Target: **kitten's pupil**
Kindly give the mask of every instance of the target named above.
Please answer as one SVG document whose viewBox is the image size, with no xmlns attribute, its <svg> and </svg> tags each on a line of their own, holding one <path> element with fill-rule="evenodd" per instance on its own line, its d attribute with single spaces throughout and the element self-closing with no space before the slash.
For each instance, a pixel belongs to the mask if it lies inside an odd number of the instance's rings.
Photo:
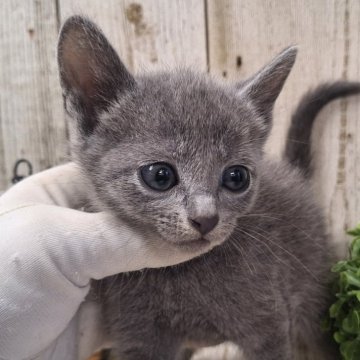
<svg viewBox="0 0 360 360">
<path fill-rule="evenodd" d="M 237 165 L 228 168 L 224 171 L 222 181 L 222 185 L 226 188 L 231 191 L 237 192 L 244 191 L 248 188 L 250 182 L 250 178 L 248 169 L 243 166 Z"/>
<path fill-rule="evenodd" d="M 177 177 L 174 169 L 169 164 L 163 163 L 155 163 L 153 164 L 147 165 L 141 168 L 140 171 L 141 177 L 145 184 L 154 190 L 160 191 L 164 191 L 168 190 L 177 184 Z"/>
<path fill-rule="evenodd" d="M 158 170 L 155 177 L 155 180 L 159 185 L 164 186 L 170 179 L 170 173 L 168 169 L 166 168 L 162 168 Z"/>
</svg>

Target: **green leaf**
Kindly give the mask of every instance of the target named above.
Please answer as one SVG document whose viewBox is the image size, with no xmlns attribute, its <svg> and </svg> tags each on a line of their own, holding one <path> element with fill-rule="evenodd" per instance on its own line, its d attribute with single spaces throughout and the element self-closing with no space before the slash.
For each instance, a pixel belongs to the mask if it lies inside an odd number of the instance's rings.
<svg viewBox="0 0 360 360">
<path fill-rule="evenodd" d="M 351 259 L 355 259 L 360 258 L 360 238 L 355 238 L 352 243 L 351 246 Z"/>
<path fill-rule="evenodd" d="M 355 287 L 360 289 L 360 278 L 357 277 L 356 274 L 355 274 L 348 270 L 348 271 L 340 273 L 340 277 L 339 281 L 340 287 L 340 291 L 342 291 L 343 292 L 348 290 L 350 286 L 355 286 Z"/>
<path fill-rule="evenodd" d="M 334 340 L 339 344 L 340 344 L 346 341 L 347 340 L 347 336 L 342 332 L 338 331 L 334 333 Z"/>
<path fill-rule="evenodd" d="M 360 223 L 358 226 L 354 228 L 347 231 L 347 234 L 354 236 L 360 236 Z"/>
<path fill-rule="evenodd" d="M 345 302 L 345 299 L 340 299 L 333 304 L 332 304 L 329 310 L 330 317 L 332 318 L 336 318 L 339 314 L 342 307 Z"/>
<path fill-rule="evenodd" d="M 350 296 L 352 297 L 356 297 L 359 302 L 360 302 L 360 290 L 351 290 L 353 291 L 348 291 L 347 294 L 350 298 Z"/>
<path fill-rule="evenodd" d="M 348 263 L 348 261 L 340 261 L 334 265 L 331 269 L 332 272 L 339 272 L 347 270 L 349 266 Z"/>
<path fill-rule="evenodd" d="M 352 309 L 349 314 L 345 317 L 342 323 L 342 326 L 343 330 L 351 334 L 356 334 L 360 333 L 360 311 L 353 309 Z"/>
<path fill-rule="evenodd" d="M 358 339 L 348 341 L 344 342 L 340 345 L 340 350 L 341 354 L 345 360 L 359 360 L 360 358 L 360 340 Z"/>
<path fill-rule="evenodd" d="M 332 293 L 336 296 L 337 300 L 333 303 L 329 309 L 328 316 L 322 323 L 322 328 L 332 331 L 334 340 L 338 343 L 343 360 L 360 360 L 360 223 L 356 228 L 347 232 L 354 237 L 349 249 L 349 259 L 337 262 L 330 270 L 337 274 L 332 285 Z"/>
</svg>

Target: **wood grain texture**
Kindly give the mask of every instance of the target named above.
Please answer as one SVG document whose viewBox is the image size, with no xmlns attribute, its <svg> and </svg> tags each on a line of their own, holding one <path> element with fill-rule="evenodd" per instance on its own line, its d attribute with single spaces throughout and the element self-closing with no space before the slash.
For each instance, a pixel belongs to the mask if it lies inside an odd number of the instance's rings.
<svg viewBox="0 0 360 360">
<path fill-rule="evenodd" d="M 118 52 L 125 65 L 131 70 L 136 71 L 172 68 L 176 66 L 190 65 L 200 70 L 205 70 L 207 66 L 206 57 L 205 10 L 204 1 L 194 0 L 183 1 L 179 0 L 144 0 L 138 1 L 110 0 L 104 1 L 80 0 L 75 3 L 70 0 L 60 0 L 60 17 L 63 22 L 71 14 L 81 14 L 86 15 L 97 22 Z"/>
<path fill-rule="evenodd" d="M 209 57 L 210 69 L 212 73 L 234 79 L 244 78 L 256 71 L 284 48 L 292 44 L 299 44 L 299 55 L 293 70 L 276 105 L 274 116 L 274 127 L 267 149 L 272 156 L 279 156 L 283 149 L 291 112 L 304 92 L 321 82 L 340 79 L 360 80 L 359 58 L 360 2 L 356 0 L 324 0 L 320 1 L 280 0 L 275 1 L 251 0 L 208 0 Z M 315 185 L 316 195 L 325 209 L 331 232 L 341 254 L 345 254 L 347 238 L 343 231 L 360 222 L 360 171 L 357 166 L 360 152 L 360 146 L 356 135 L 359 130 L 360 99 L 355 97 L 345 101 L 339 101 L 327 107 L 319 117 L 313 136 L 315 164 L 316 168 Z"/>
<path fill-rule="evenodd" d="M 14 163 L 20 158 L 26 158 L 32 163 L 35 172 L 64 162 L 67 156 L 66 137 L 66 126 L 63 115 L 61 94 L 57 76 L 56 53 L 56 45 L 58 28 L 55 1 L 41 0 L 1 0 L 0 5 L 0 14 L 1 18 L 0 31 L 0 111 L 0 189 L 4 189 L 10 185 Z"/>
<path fill-rule="evenodd" d="M 1 126 L 0 127 L 0 197 L 2 193 L 7 187 L 6 171 L 5 166 L 5 150 L 4 146 L 3 135 L 2 126 Z M 0 116 L 0 125 L 1 125 L 1 119 L 1 115 Z M 1 108 L 0 109 L 0 114 L 1 114 Z"/>
</svg>

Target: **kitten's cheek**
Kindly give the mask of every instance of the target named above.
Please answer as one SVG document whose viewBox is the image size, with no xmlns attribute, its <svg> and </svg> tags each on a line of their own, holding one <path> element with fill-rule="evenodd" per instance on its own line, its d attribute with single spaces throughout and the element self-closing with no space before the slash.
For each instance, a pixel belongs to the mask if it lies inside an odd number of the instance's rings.
<svg viewBox="0 0 360 360">
<path fill-rule="evenodd" d="M 213 243 L 217 243 L 215 244 L 218 245 L 224 242 L 230 237 L 234 230 L 236 225 L 236 219 L 234 219 L 234 214 L 228 214 L 228 216 L 224 216 L 222 220 L 221 220 L 216 228 L 206 236 L 207 239 Z"/>
<path fill-rule="evenodd" d="M 223 243 L 228 239 L 231 234 L 233 230 L 233 229 L 220 229 L 216 231 L 215 230 L 213 234 L 209 234 L 206 238 L 215 246 L 219 245 Z"/>
</svg>

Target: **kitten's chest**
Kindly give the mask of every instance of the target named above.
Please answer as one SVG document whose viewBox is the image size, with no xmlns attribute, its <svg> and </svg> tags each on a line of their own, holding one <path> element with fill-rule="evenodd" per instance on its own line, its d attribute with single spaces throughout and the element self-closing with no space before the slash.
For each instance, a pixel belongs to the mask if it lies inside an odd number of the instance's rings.
<svg viewBox="0 0 360 360">
<path fill-rule="evenodd" d="M 241 263 L 241 258 L 234 257 L 233 261 L 215 256 L 208 256 L 183 265 L 166 269 L 150 270 L 109 278 L 103 284 L 102 294 L 106 294 L 104 301 L 104 308 L 110 320 L 115 312 L 119 314 L 124 323 L 138 321 L 150 323 L 159 328 L 168 329 L 184 336 L 188 333 L 189 329 L 193 329 L 191 333 L 193 338 L 198 338 L 195 332 L 212 334 L 213 343 L 224 337 L 224 331 L 235 318 L 241 319 L 250 315 L 251 299 L 255 297 L 253 287 L 262 285 L 256 280 L 256 274 L 249 274 L 245 264 Z M 262 294 L 266 292 L 262 287 Z"/>
</svg>

